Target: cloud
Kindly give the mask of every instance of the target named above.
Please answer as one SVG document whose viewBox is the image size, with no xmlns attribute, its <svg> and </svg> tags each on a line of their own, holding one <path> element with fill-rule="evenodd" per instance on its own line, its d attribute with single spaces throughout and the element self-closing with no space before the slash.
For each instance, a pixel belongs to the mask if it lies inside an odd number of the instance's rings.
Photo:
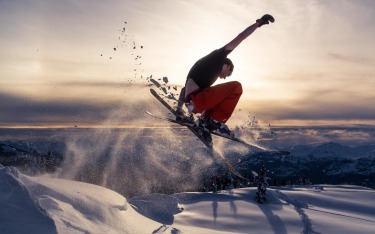
<svg viewBox="0 0 375 234">
<path fill-rule="evenodd" d="M 260 90 L 255 90 L 258 99 L 250 103 L 251 112 L 267 115 L 270 119 L 288 118 L 313 119 L 361 118 L 371 118 L 374 112 L 370 104 L 374 102 L 373 87 L 373 55 L 368 52 L 373 50 L 374 28 L 367 22 L 374 22 L 374 1 L 342 1 L 338 2 L 316 1 L 306 2 L 292 1 L 274 2 L 238 0 L 218 3 L 213 0 L 196 3 L 189 1 L 121 1 L 112 3 L 79 1 L 48 1 L 36 0 L 31 3 L 27 1 L 0 1 L 0 30 L 4 32 L 0 41 L 5 45 L 3 53 L 0 57 L 2 78 L 0 86 L 3 91 L 2 98 L 0 120 L 21 123 L 79 122 L 94 123 L 119 110 L 124 105 L 131 119 L 134 110 L 142 113 L 151 100 L 146 90 L 134 91 L 115 82 L 111 83 L 104 80 L 125 80 L 124 76 L 133 78 L 135 71 L 170 77 L 170 83 L 183 84 L 190 66 L 200 57 L 227 42 L 264 13 L 274 14 L 276 22 L 260 30 L 232 54 L 239 70 L 245 69 L 243 74 L 237 73 L 244 85 L 249 81 L 249 87 L 259 80 Z M 134 50 L 126 50 L 126 46 L 122 47 L 119 31 L 124 25 L 126 20 L 126 37 L 129 43 L 136 42 L 145 46 L 142 52 L 142 66 L 134 67 Z M 53 89 L 45 88 L 49 85 L 57 87 Z M 32 86 L 33 82 L 40 86 Z"/>
<path fill-rule="evenodd" d="M 0 118 L 0 123 L 4 126 L 22 126 L 39 125 L 43 126 L 60 125 L 75 126 L 73 125 L 98 126 L 103 124 L 116 126 L 139 123 L 144 115 L 145 110 L 151 111 L 155 108 L 152 102 L 148 101 L 147 97 L 151 98 L 151 95 L 147 96 L 148 90 L 144 87 L 135 86 L 132 88 L 127 87 L 126 92 L 118 93 L 122 100 L 116 98 L 105 100 L 101 99 L 100 95 L 96 97 L 96 101 L 74 98 L 57 99 L 55 98 L 33 99 L 27 96 L 3 93 L 0 93 L 0 97 L 1 101 L 0 106 L 1 111 Z M 115 90 L 110 83 L 97 84 L 103 89 L 109 89 Z M 82 85 L 78 82 L 76 83 L 68 83 L 65 85 Z M 140 98 L 135 98 L 137 92 Z"/>
<path fill-rule="evenodd" d="M 328 120 L 337 121 L 344 120 L 348 122 L 357 120 L 362 121 L 375 121 L 375 108 L 373 107 L 374 99 L 361 96 L 356 96 L 351 93 L 340 92 L 340 96 L 335 96 L 335 90 L 328 90 L 317 90 L 316 92 L 308 93 L 297 99 L 287 101 L 273 100 L 260 100 L 253 104 L 252 111 L 265 118 L 276 120 L 288 120 L 292 119 L 297 120 Z"/>
<path fill-rule="evenodd" d="M 72 125 L 81 123 L 92 124 L 99 121 L 105 117 L 104 113 L 114 107 L 103 107 L 94 105 L 90 103 L 62 101 L 41 101 L 28 99 L 22 96 L 9 95 L 1 93 L 0 97 L 2 101 L 0 105 L 0 109 L 2 109 L 2 113 L 0 117 L 0 123 L 16 126 L 21 125 L 57 125 L 69 123 Z"/>
<path fill-rule="evenodd" d="M 328 53 L 329 58 L 334 59 L 340 61 L 342 61 L 352 63 L 367 65 L 369 65 L 374 62 L 373 61 L 372 59 L 364 57 L 355 57 L 347 55 L 336 53 L 330 52 L 332 53 Z"/>
</svg>

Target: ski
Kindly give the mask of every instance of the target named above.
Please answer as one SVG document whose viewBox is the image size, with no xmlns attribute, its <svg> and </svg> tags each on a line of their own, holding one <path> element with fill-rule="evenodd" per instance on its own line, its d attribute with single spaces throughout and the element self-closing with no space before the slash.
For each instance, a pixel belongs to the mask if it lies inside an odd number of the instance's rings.
<svg viewBox="0 0 375 234">
<path fill-rule="evenodd" d="M 213 148 L 212 138 L 210 133 L 206 131 L 205 132 L 202 128 L 196 127 L 191 121 L 190 123 L 186 122 L 185 124 L 179 124 L 181 125 L 186 127 L 206 145 L 216 159 L 220 160 L 221 164 L 225 166 L 229 172 L 230 172 L 238 177 L 247 181 L 248 181 L 248 179 L 242 176 L 224 157 L 218 152 Z M 178 116 L 175 110 L 161 97 L 160 97 L 154 89 L 150 89 L 151 94 L 163 105 L 173 114 L 176 116 Z M 155 118 L 166 120 L 170 122 L 174 121 L 172 122 L 178 124 L 180 123 L 176 120 L 170 119 L 171 121 L 168 120 L 162 117 L 157 116 L 147 111 L 146 112 L 146 113 Z"/>
<path fill-rule="evenodd" d="M 210 149 L 212 150 L 213 149 L 212 138 L 210 133 L 205 133 L 207 132 L 202 131 L 202 129 L 192 126 L 194 125 L 189 126 L 187 125 L 183 125 L 185 126 L 199 139 Z M 151 94 L 163 105 L 170 111 L 173 115 L 178 116 L 178 115 L 174 109 L 161 97 L 160 97 L 154 89 L 150 89 Z M 154 117 L 157 118 L 157 117 L 149 112 L 146 111 L 149 115 Z"/>
<path fill-rule="evenodd" d="M 148 111 L 146 111 L 147 114 L 155 118 L 163 120 L 183 126 L 189 127 L 190 128 L 194 128 L 195 131 L 200 131 L 212 134 L 221 137 L 240 143 L 244 145 L 249 148 L 258 152 L 262 152 L 269 153 L 275 155 L 286 155 L 290 154 L 290 152 L 282 150 L 270 150 L 258 145 L 253 143 L 249 143 L 239 138 L 222 135 L 215 132 L 209 132 L 203 129 L 196 126 L 194 122 L 188 121 L 179 121 L 172 118 L 159 116 L 155 115 Z"/>
</svg>

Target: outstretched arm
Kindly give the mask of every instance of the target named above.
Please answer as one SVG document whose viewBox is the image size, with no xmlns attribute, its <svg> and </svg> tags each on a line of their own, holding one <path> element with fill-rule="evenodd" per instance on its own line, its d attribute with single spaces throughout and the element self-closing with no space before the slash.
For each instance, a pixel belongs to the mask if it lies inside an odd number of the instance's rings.
<svg viewBox="0 0 375 234">
<path fill-rule="evenodd" d="M 231 41 L 227 44 L 225 46 L 225 50 L 230 51 L 234 50 L 240 43 L 254 32 L 258 27 L 258 23 L 257 22 L 252 25 L 248 27 L 236 37 Z"/>
<path fill-rule="evenodd" d="M 254 32 L 257 28 L 263 26 L 261 25 L 267 24 L 270 22 L 274 23 L 274 18 L 270 15 L 267 14 L 262 17 L 259 19 L 255 21 L 257 22 L 248 27 L 235 38 L 232 41 L 225 45 L 225 50 L 230 51 L 234 50 L 240 43 Z"/>
</svg>

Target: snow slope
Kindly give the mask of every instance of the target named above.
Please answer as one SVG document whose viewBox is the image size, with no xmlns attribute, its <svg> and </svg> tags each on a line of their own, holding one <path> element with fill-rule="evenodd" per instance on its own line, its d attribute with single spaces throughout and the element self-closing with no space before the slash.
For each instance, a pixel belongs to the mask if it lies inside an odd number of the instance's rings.
<svg viewBox="0 0 375 234">
<path fill-rule="evenodd" d="M 254 201 L 256 188 L 239 189 L 217 193 L 182 193 L 173 195 L 153 194 L 129 199 L 129 204 L 125 198 L 117 193 L 102 187 L 85 183 L 44 177 L 31 177 L 21 174 L 14 168 L 0 166 L 0 233 L 137 233 L 282 233 L 375 233 L 375 191 L 370 189 L 356 186 L 337 186 L 323 185 L 317 186 L 283 187 L 268 189 L 268 202 L 264 204 L 259 204 Z"/>
<path fill-rule="evenodd" d="M 30 177 L 20 174 L 15 168 L 3 167 L 0 170 L 0 207 L 2 207 L 0 214 L 0 233 L 109 233 L 151 233 L 161 225 L 138 214 L 127 202 L 125 198 L 117 193 L 102 187 L 85 183 L 44 177 Z"/>
<path fill-rule="evenodd" d="M 236 189 L 230 192 L 213 193 L 184 193 L 171 196 L 171 199 L 177 199 L 182 212 L 175 214 L 172 225 L 176 230 L 181 230 L 185 233 L 308 233 L 375 233 L 375 191 L 370 189 L 356 186 L 340 186 L 323 185 L 319 186 L 284 187 L 268 189 L 268 204 L 259 204 L 255 202 L 256 188 Z M 143 197 L 145 204 L 137 203 L 144 206 L 152 202 Z M 157 202 L 157 198 L 153 195 L 152 201 Z M 149 209 L 148 214 L 153 213 Z M 129 202 L 133 203 L 133 198 Z"/>
</svg>

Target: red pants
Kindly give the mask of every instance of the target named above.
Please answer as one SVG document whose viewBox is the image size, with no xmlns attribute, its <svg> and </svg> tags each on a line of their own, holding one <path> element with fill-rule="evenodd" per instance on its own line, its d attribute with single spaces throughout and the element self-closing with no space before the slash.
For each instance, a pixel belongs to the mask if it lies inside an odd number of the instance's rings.
<svg viewBox="0 0 375 234">
<path fill-rule="evenodd" d="M 233 112 L 237 104 L 239 99 L 242 94 L 242 86 L 238 81 L 233 81 L 209 87 L 202 90 L 200 92 L 191 94 L 190 97 L 193 102 L 194 106 L 193 113 L 202 113 L 204 120 L 210 117 L 220 122 L 225 123 L 229 119 Z"/>
</svg>

